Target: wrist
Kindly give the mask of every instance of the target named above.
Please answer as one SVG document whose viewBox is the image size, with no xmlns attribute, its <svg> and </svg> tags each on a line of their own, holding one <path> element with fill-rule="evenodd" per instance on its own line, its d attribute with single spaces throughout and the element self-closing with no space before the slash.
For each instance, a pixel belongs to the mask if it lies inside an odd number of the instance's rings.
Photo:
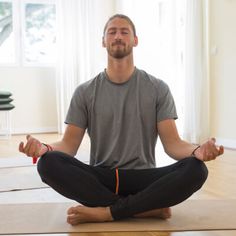
<svg viewBox="0 0 236 236">
<path fill-rule="evenodd" d="M 46 148 L 48 153 L 48 151 L 53 151 L 52 145 L 51 147 L 49 144 L 42 143 L 42 146 L 43 144 Z"/>
<path fill-rule="evenodd" d="M 195 156 L 196 158 L 196 154 L 197 150 L 202 146 L 199 145 L 192 151 L 191 156 Z"/>
<path fill-rule="evenodd" d="M 41 152 L 42 154 L 41 155 L 45 154 L 50 151 L 53 151 L 53 149 L 49 144 L 41 143 L 42 144 L 41 147 Z"/>
</svg>

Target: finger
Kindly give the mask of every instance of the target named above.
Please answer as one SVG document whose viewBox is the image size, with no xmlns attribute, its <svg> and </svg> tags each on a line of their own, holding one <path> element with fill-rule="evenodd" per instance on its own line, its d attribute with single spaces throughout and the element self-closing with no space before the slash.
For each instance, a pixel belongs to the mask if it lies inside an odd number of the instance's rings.
<svg viewBox="0 0 236 236">
<path fill-rule="evenodd" d="M 210 153 L 214 156 L 215 156 L 219 155 L 219 151 L 216 145 L 216 139 L 215 138 L 211 138 L 211 139 L 208 146 L 207 145 L 208 151 L 208 153 Z"/>
<path fill-rule="evenodd" d="M 224 147 L 221 145 L 219 148 L 219 155 L 222 155 L 224 152 Z"/>
<path fill-rule="evenodd" d="M 39 141 L 33 138 L 32 139 L 32 135 L 28 140 L 26 145 L 24 149 L 26 154 L 26 155 L 31 157 L 35 155 L 36 149 Z"/>
<path fill-rule="evenodd" d="M 37 140 L 33 139 L 29 150 L 29 155 L 32 156 L 36 156 L 38 144 Z"/>
<path fill-rule="evenodd" d="M 215 145 L 216 142 L 214 138 L 212 138 L 206 142 L 206 148 L 208 149 L 210 149 L 216 146 Z"/>
<path fill-rule="evenodd" d="M 210 148 L 213 149 L 217 149 L 216 145 L 216 141 L 215 138 L 212 138 L 209 143 L 210 144 Z"/>
<path fill-rule="evenodd" d="M 213 156 L 217 157 L 219 154 L 219 150 L 216 146 L 212 151 Z"/>
<path fill-rule="evenodd" d="M 32 136 L 28 134 L 26 137 L 27 141 L 32 138 Z"/>
<path fill-rule="evenodd" d="M 224 147 L 222 146 L 218 147 L 220 148 L 215 147 L 213 151 L 212 149 L 212 152 L 210 152 L 207 154 L 208 158 L 208 159 L 213 160 L 215 160 L 218 156 L 223 154 L 224 152 Z"/>
<path fill-rule="evenodd" d="M 19 147 L 20 148 L 18 148 L 20 152 L 24 153 L 24 143 L 22 142 L 20 142 Z"/>
<path fill-rule="evenodd" d="M 221 145 L 220 147 L 216 147 L 216 145 L 213 151 L 214 155 L 217 156 L 222 155 L 224 152 L 224 147 Z"/>
<path fill-rule="evenodd" d="M 28 156 L 30 155 L 30 150 L 32 143 L 33 140 L 32 139 L 28 139 L 24 149 L 25 154 Z"/>
<path fill-rule="evenodd" d="M 209 153 L 209 158 L 212 160 L 216 159 L 217 156 L 219 156 L 219 151 L 216 147 L 215 149 L 210 152 L 212 153 Z"/>
<path fill-rule="evenodd" d="M 215 144 L 216 143 L 216 139 L 214 138 L 215 137 L 211 138 L 211 141 Z"/>
</svg>

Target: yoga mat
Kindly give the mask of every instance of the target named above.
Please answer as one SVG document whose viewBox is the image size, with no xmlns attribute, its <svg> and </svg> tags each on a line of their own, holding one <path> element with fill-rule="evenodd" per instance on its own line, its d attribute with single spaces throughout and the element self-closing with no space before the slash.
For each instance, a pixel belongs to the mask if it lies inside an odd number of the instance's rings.
<svg viewBox="0 0 236 236">
<path fill-rule="evenodd" d="M 0 194 L 0 205 L 2 204 L 6 205 L 7 204 L 25 204 L 32 203 L 30 204 L 41 203 L 54 203 L 61 202 L 59 203 L 71 202 L 72 204 L 76 204 L 76 202 L 65 197 L 61 195 L 51 188 L 47 188 L 43 189 L 36 189 L 24 191 L 20 191 L 2 192 Z"/>
<path fill-rule="evenodd" d="M 0 205 L 0 234 L 8 234 L 59 233 L 63 233 L 98 232 L 133 231 L 175 231 L 220 230 L 236 230 L 236 200 L 188 200 L 172 208 L 172 218 L 167 220 L 156 219 L 152 218 L 147 219 L 126 219 L 121 221 L 102 223 L 86 223 L 75 226 L 71 226 L 66 223 L 66 211 L 73 204 L 69 203 L 56 203 L 52 204 L 48 203 L 34 204 L 2 205 Z"/>
<path fill-rule="evenodd" d="M 34 165 L 32 163 L 32 158 L 24 156 L 21 156 L 17 157 L 7 157 L 9 158 L 1 157 L 0 160 L 0 170 L 1 168 L 16 167 L 26 166 L 30 166 Z"/>
<path fill-rule="evenodd" d="M 24 190 L 38 188 L 44 188 L 48 187 L 47 185 L 42 182 L 40 177 L 37 171 L 36 166 L 28 166 L 24 167 L 14 167 L 4 168 L 0 169 L 0 192 L 14 191 L 19 190 Z"/>
<path fill-rule="evenodd" d="M 17 157 L 11 157 L 7 158 L 3 157 L 0 157 L 0 169 L 5 168 L 19 167 L 30 166 L 36 166 L 32 163 L 32 159 L 33 158 L 24 156 L 21 156 Z M 87 164 L 89 164 L 89 155 L 87 153 L 80 151 L 76 156 L 77 159 Z"/>
</svg>

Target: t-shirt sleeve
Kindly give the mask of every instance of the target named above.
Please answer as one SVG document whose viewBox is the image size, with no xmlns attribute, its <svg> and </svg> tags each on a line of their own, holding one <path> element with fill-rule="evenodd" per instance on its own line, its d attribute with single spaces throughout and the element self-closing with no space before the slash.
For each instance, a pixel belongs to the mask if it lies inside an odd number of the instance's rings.
<svg viewBox="0 0 236 236">
<path fill-rule="evenodd" d="M 173 97 L 169 88 L 167 84 L 162 81 L 161 81 L 158 86 L 157 99 L 157 105 L 156 109 L 157 113 L 157 123 L 164 120 L 169 119 L 176 119 L 178 118 L 175 104 Z"/>
<path fill-rule="evenodd" d="M 85 96 L 85 92 L 83 88 L 83 86 L 79 86 L 75 91 L 72 97 L 68 111 L 66 116 L 65 123 L 68 124 L 72 124 L 84 129 L 86 129 L 88 125 L 88 115 Z"/>
</svg>

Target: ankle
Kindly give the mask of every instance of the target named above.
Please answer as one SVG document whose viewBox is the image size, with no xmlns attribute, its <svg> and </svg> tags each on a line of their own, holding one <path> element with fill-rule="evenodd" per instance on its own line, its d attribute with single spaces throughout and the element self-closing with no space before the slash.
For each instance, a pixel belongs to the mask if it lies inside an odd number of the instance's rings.
<svg viewBox="0 0 236 236">
<path fill-rule="evenodd" d="M 110 207 L 105 207 L 104 210 L 104 215 L 107 221 L 114 221 L 114 220 L 111 213 Z"/>
</svg>

